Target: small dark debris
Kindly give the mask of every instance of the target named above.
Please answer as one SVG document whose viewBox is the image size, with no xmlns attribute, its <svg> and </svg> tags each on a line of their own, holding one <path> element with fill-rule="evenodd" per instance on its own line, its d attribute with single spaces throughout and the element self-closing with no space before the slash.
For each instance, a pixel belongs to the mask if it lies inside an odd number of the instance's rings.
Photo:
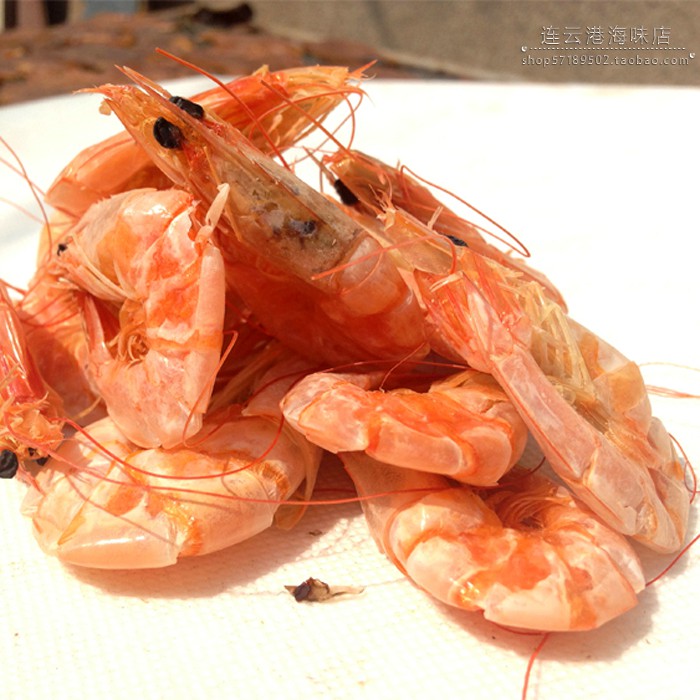
<svg viewBox="0 0 700 700">
<path fill-rule="evenodd" d="M 292 594 L 297 602 L 323 602 L 341 595 L 356 595 L 362 593 L 364 588 L 360 587 L 336 586 L 332 587 L 328 584 L 316 578 L 310 577 L 297 586 L 285 586 L 285 589 Z"/>
<path fill-rule="evenodd" d="M 288 223 L 289 228 L 300 236 L 305 237 L 313 235 L 317 229 L 317 223 L 313 220 L 304 220 L 290 219 Z"/>
<path fill-rule="evenodd" d="M 168 100 L 177 106 L 195 119 L 201 120 L 204 116 L 204 109 L 201 105 L 190 100 L 179 96 L 173 96 Z"/>
<path fill-rule="evenodd" d="M 153 133 L 156 140 L 163 148 L 170 149 L 175 149 L 180 147 L 183 140 L 182 132 L 178 126 L 168 121 L 164 117 L 160 117 L 154 122 Z"/>
<path fill-rule="evenodd" d="M 17 473 L 19 466 L 19 461 L 16 454 L 11 449 L 3 449 L 0 453 L 0 478 L 7 479 L 13 478 Z"/>
</svg>

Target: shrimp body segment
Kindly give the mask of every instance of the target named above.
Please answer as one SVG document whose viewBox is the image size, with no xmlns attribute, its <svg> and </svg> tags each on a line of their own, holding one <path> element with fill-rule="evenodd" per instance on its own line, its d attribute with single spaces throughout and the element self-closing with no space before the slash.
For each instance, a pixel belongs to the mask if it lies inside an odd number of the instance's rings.
<svg viewBox="0 0 700 700">
<path fill-rule="evenodd" d="M 143 447 L 172 447 L 198 432 L 212 390 L 222 348 L 225 287 L 223 261 L 219 250 L 211 241 L 212 226 L 199 221 L 192 196 L 180 190 L 157 191 L 148 189 L 128 192 L 93 205 L 66 239 L 58 261 L 66 277 L 84 292 L 82 309 L 89 341 L 89 370 L 112 418 L 131 441 Z"/>
<path fill-rule="evenodd" d="M 638 557 L 624 538 L 600 523 L 592 513 L 577 504 L 565 489 L 539 475 L 513 475 L 512 484 L 478 494 L 467 487 L 452 487 L 444 477 L 391 467 L 359 453 L 342 454 L 343 461 L 361 494 L 397 492 L 393 495 L 367 499 L 362 503 L 375 540 L 392 562 L 420 586 L 445 603 L 467 610 L 481 610 L 488 620 L 511 627 L 544 631 L 592 630 L 635 606 L 638 594 L 645 586 Z M 424 488 L 428 494 L 414 492 Z"/>
<path fill-rule="evenodd" d="M 210 415 L 195 447 L 141 449 L 128 440 L 110 418 L 102 419 L 63 444 L 55 458 L 48 460 L 25 499 L 22 511 L 33 520 L 34 534 L 43 550 L 67 563 L 94 568 L 152 568 L 172 565 L 181 557 L 206 554 L 236 544 L 268 528 L 275 519 L 280 503 L 289 500 L 306 479 L 312 487 L 321 452 L 292 430 L 279 425 L 279 420 L 267 415 L 244 415 L 238 405 Z"/>
<path fill-rule="evenodd" d="M 525 425 L 492 377 L 469 370 L 433 384 L 425 394 L 406 389 L 382 391 L 375 388 L 383 376 L 348 374 L 318 373 L 307 376 L 292 388 L 281 402 L 286 419 L 313 442 L 332 452 L 363 451 L 376 459 L 398 466 L 443 474 L 466 483 L 485 486 L 495 485 L 499 478 L 514 465 L 523 452 L 527 437 Z"/>
</svg>

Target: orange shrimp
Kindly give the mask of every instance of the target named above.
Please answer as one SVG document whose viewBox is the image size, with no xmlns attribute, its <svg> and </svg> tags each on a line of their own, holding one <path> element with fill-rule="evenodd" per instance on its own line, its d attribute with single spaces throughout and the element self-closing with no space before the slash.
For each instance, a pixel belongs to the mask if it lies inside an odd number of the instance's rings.
<svg viewBox="0 0 700 700">
<path fill-rule="evenodd" d="M 244 131 L 259 148 L 277 153 L 289 148 L 313 128 L 314 121 L 321 121 L 350 94 L 361 92 L 353 83 L 362 79 L 361 71 L 351 72 L 346 68 L 314 66 L 271 72 L 265 66 L 250 76 L 241 77 L 193 96 L 189 101 L 190 109 L 203 108 L 217 115 L 221 119 Z M 152 161 L 148 153 L 125 131 L 81 151 L 59 174 L 46 194 L 46 203 L 76 219 L 94 203 L 113 194 L 144 187 L 167 188 L 171 183 Z M 313 119 L 303 118 L 305 112 L 311 115 Z"/>
<path fill-rule="evenodd" d="M 383 373 L 363 374 L 321 372 L 306 376 L 289 391 L 281 403 L 287 421 L 314 443 L 332 452 L 363 451 L 374 458 L 393 465 L 446 475 L 462 482 L 476 485 L 491 486 L 518 461 L 525 447 L 528 430 L 493 378 L 472 369 L 431 384 L 429 392 L 419 393 L 405 388 L 383 391 L 375 389 L 384 378 Z"/>
<path fill-rule="evenodd" d="M 395 211 L 388 219 L 383 233 L 385 245 L 404 244 L 390 254 L 402 257 L 405 268 L 413 268 L 414 281 L 435 330 L 431 338 L 434 348 L 493 375 L 514 404 L 556 472 L 580 499 L 610 526 L 661 552 L 675 551 L 683 544 L 689 509 L 689 494 L 685 486 L 683 469 L 667 433 L 660 422 L 652 416 L 647 393 L 637 366 L 608 344 L 573 321 L 536 281 L 524 279 L 516 272 L 465 248 L 457 248 L 407 215 Z"/>
<path fill-rule="evenodd" d="M 100 400 L 93 387 L 86 371 L 89 357 L 87 337 L 83 325 L 78 292 L 62 281 L 52 272 L 50 264 L 42 264 L 30 282 L 27 291 L 17 302 L 16 310 L 25 332 L 26 343 L 42 376 L 61 399 L 66 416 L 77 422 L 92 422 L 98 418 Z"/>
<path fill-rule="evenodd" d="M 148 82 L 131 73 L 143 88 L 104 86 L 98 89 L 134 137 L 171 179 L 207 204 L 213 201 L 222 185 L 229 188 L 218 229 L 218 239 L 226 260 L 227 282 L 248 305 L 266 331 L 306 357 L 336 363 L 354 359 L 383 358 L 400 359 L 409 355 L 419 356 L 427 351 L 422 309 L 392 262 L 380 255 L 381 248 L 368 233 L 330 201 L 252 145 L 240 132 L 207 113 L 198 120 L 169 102 Z M 336 272 L 323 274 L 332 267 Z"/>
<path fill-rule="evenodd" d="M 225 288 L 222 256 L 211 240 L 214 221 L 200 222 L 193 197 L 184 191 L 147 189 L 123 193 L 93 205 L 62 243 L 56 259 L 66 278 L 82 291 L 82 313 L 88 335 L 89 373 L 107 407 L 107 411 L 128 439 L 143 447 L 172 447 L 198 432 L 212 390 L 222 348 Z"/>
<path fill-rule="evenodd" d="M 467 610 L 482 610 L 486 619 L 509 627 L 549 631 L 587 630 L 595 628 L 633 607 L 645 583 L 638 557 L 626 539 L 601 523 L 593 514 L 573 500 L 567 490 L 539 474 L 513 475 L 511 483 L 478 493 L 466 486 L 454 487 L 442 476 L 388 466 L 361 453 L 344 453 L 342 459 L 361 495 L 388 494 L 361 501 L 376 543 L 389 559 L 418 585 L 443 602 Z"/>
<path fill-rule="evenodd" d="M 542 273 L 527 265 L 523 260 L 504 253 L 486 241 L 474 224 L 460 217 L 448 208 L 432 194 L 428 188 L 409 175 L 404 168 L 394 168 L 373 157 L 357 151 L 345 149 L 325 158 L 323 162 L 337 178 L 336 184 L 345 194 L 345 198 L 356 202 L 348 208 L 380 215 L 391 208 L 404 210 L 435 231 L 447 237 L 458 245 L 465 245 L 480 255 L 494 260 L 521 273 L 525 279 L 537 281 L 542 286 L 549 297 L 565 309 L 565 304 L 562 294 Z"/>
<path fill-rule="evenodd" d="M 288 527 L 295 519 L 279 505 L 290 501 L 298 516 L 300 506 L 293 505 L 296 492 L 303 486 L 302 498 L 309 498 L 322 452 L 282 422 L 277 402 L 302 365 L 293 359 L 283 363 L 261 379 L 260 389 L 248 403 L 231 405 L 208 416 L 196 443 L 189 447 L 141 449 L 128 440 L 109 417 L 101 420 L 64 443 L 37 475 L 36 482 L 26 496 L 22 512 L 32 519 L 35 536 L 42 549 L 68 563 L 94 568 L 129 569 L 162 567 L 174 564 L 178 558 L 205 554 L 236 544 L 269 527 L 274 522 Z"/>
<path fill-rule="evenodd" d="M 0 281 L 0 457 L 2 476 L 13 477 L 24 461 L 44 458 L 61 443 L 63 436 L 64 415 L 61 400 L 43 379 L 27 346 L 24 330 L 4 283 Z"/>
</svg>

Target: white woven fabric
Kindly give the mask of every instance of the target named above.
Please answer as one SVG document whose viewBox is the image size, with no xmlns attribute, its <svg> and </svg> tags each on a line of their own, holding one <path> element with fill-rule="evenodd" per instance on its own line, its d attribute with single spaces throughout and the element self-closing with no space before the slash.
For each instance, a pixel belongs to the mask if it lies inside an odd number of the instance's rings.
<svg viewBox="0 0 700 700">
<path fill-rule="evenodd" d="M 0 484 L 0 696 L 21 699 L 106 697 L 115 699 L 324 697 L 329 699 L 423 697 L 519 698 L 528 658 L 540 637 L 511 633 L 485 622 L 480 615 L 448 609 L 414 587 L 376 551 L 357 504 L 312 508 L 293 532 L 270 531 L 242 545 L 160 571 L 94 571 L 69 568 L 41 554 L 19 509 L 23 487 L 13 482 Z M 575 317 L 639 362 L 662 361 L 698 366 L 700 331 L 696 274 L 698 258 L 697 171 L 700 155 L 696 124 L 700 95 L 698 90 L 475 85 L 466 83 L 376 83 L 367 85 L 372 99 L 360 109 L 356 146 L 392 162 L 398 159 L 426 177 L 449 186 L 518 234 L 533 251 L 533 263 L 562 288 Z M 552 635 L 534 667 L 529 696 L 543 700 L 671 698 L 686 699 L 696 696 L 697 632 L 700 627 L 700 550 L 694 549 L 664 579 L 642 593 L 638 607 L 595 632 Z M 48 100 L 0 109 L 0 134 L 19 152 L 34 180 L 45 187 L 72 153 L 116 128 L 113 120 L 98 116 L 93 95 Z M 0 275 L 20 284 L 29 276 L 37 225 L 4 203 L 0 209 Z M 691 399 L 654 398 L 655 410 L 700 466 L 700 401 Z M 298 604 L 283 587 L 313 576 L 336 585 L 365 586 L 365 593 L 324 604 Z M 653 366 L 644 370 L 649 382 L 700 394 L 700 374 L 687 370 Z M 4 166 L 0 170 L 0 193 L 13 201 L 33 207 L 26 185 Z M 649 578 L 671 558 L 643 555 Z M 325 484 L 346 483 L 340 471 L 322 475 Z M 693 508 L 690 531 L 700 528 Z"/>
</svg>

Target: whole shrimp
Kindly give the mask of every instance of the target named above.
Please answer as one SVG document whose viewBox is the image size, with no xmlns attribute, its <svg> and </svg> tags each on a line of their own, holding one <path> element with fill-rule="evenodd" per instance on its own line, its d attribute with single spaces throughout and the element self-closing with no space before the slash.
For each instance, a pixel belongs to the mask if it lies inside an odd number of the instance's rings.
<svg viewBox="0 0 700 700">
<path fill-rule="evenodd" d="M 359 359 L 419 357 L 427 351 L 423 314 L 416 298 L 393 263 L 380 254 L 381 249 L 371 236 L 333 203 L 256 148 L 240 132 L 207 112 L 198 120 L 168 101 L 167 95 L 132 73 L 143 89 L 124 86 L 104 86 L 98 89 L 129 131 L 177 186 L 184 187 L 206 204 L 213 202 L 222 183 L 228 186 L 228 194 L 216 232 L 225 259 L 228 285 L 243 299 L 265 331 L 307 357 L 333 363 Z M 158 134 L 165 123 L 174 138 L 165 140 Z"/>
<path fill-rule="evenodd" d="M 110 415 L 128 439 L 142 447 L 172 447 L 198 432 L 212 392 L 223 341 L 224 300 L 224 275 L 222 255 L 211 240 L 214 220 L 202 221 L 191 194 L 176 189 L 158 191 L 145 188 L 117 195 L 93 205 L 63 240 L 56 253 L 55 264 L 79 291 L 88 342 L 88 371 Z"/>
<path fill-rule="evenodd" d="M 101 419 L 65 442 L 37 475 L 23 505 L 24 514 L 32 519 L 34 534 L 42 549 L 68 563 L 94 568 L 128 569 L 161 567 L 173 564 L 181 557 L 206 554 L 235 544 L 269 527 L 275 521 L 286 527 L 293 523 L 303 507 L 294 505 L 295 494 L 303 484 L 302 497 L 309 498 L 322 452 L 282 422 L 277 404 L 281 395 L 307 364 L 290 357 L 262 375 L 258 390 L 243 404 L 231 404 L 208 415 L 200 434 L 191 446 L 143 449 L 131 442 L 110 418 Z"/>
<path fill-rule="evenodd" d="M 689 511 L 689 493 L 685 486 L 683 469 L 662 422 L 652 417 L 647 392 L 637 366 L 605 342 L 572 320 L 535 280 L 524 280 L 515 272 L 468 249 L 455 246 L 405 213 L 391 212 L 383 232 L 385 246 L 403 242 L 402 247 L 391 252 L 406 269 L 412 269 L 413 279 L 433 325 L 432 346 L 451 358 L 459 357 L 474 367 L 493 375 L 512 401 L 554 469 L 579 498 L 610 526 L 660 552 L 673 552 L 683 544 Z"/>
<path fill-rule="evenodd" d="M 478 493 L 466 486 L 454 487 L 445 477 L 386 465 L 361 453 L 343 453 L 342 461 L 362 495 L 389 494 L 361 501 L 374 538 L 392 562 L 420 586 L 445 603 L 467 610 L 482 610 L 488 620 L 511 627 L 547 631 L 585 630 L 595 628 L 633 607 L 645 584 L 638 557 L 626 539 L 601 523 L 589 510 L 577 504 L 565 488 L 540 475 L 510 473 L 509 482 Z"/>
<path fill-rule="evenodd" d="M 196 112 L 202 108 L 214 113 L 221 119 L 244 131 L 259 148 L 278 153 L 290 147 L 312 129 L 314 121 L 322 121 L 333 108 L 350 95 L 360 91 L 352 83 L 361 79 L 362 71 L 351 72 L 341 67 L 314 66 L 270 72 L 265 66 L 251 76 L 244 76 L 198 94 L 189 99 L 174 97 L 178 105 Z M 90 205 L 101 199 L 126 191 L 145 187 L 168 188 L 171 182 L 153 163 L 147 151 L 126 132 L 122 132 L 80 152 L 58 175 L 46 194 L 46 203 L 76 220 L 83 215 Z M 303 118 L 304 113 L 310 114 L 311 119 Z"/>
</svg>

